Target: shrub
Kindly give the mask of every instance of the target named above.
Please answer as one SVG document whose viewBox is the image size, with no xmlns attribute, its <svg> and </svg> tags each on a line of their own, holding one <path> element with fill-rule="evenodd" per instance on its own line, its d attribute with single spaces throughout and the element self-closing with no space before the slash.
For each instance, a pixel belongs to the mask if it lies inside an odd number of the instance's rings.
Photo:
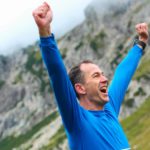
<svg viewBox="0 0 150 150">
<path fill-rule="evenodd" d="M 128 107 L 133 107 L 134 101 L 134 99 L 132 98 L 130 98 L 124 101 L 124 105 L 126 105 Z"/>
<path fill-rule="evenodd" d="M 142 88 L 143 87 L 139 87 L 138 89 L 134 94 L 134 96 L 139 96 L 139 95 L 143 96 L 146 95 L 146 94 Z"/>
<path fill-rule="evenodd" d="M 5 81 L 1 80 L 0 81 L 0 90 L 2 88 L 5 83 Z"/>
<path fill-rule="evenodd" d="M 81 41 L 80 42 L 75 48 L 75 50 L 80 50 L 78 49 L 82 47 L 84 43 Z"/>
</svg>

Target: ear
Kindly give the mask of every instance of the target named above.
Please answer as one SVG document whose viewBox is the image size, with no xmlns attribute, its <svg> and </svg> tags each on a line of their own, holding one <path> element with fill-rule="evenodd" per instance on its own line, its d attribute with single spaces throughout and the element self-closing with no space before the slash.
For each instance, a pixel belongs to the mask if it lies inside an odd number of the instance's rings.
<svg viewBox="0 0 150 150">
<path fill-rule="evenodd" d="M 76 91 L 78 94 L 78 95 L 82 95 L 86 94 L 86 91 L 84 85 L 80 83 L 76 83 L 74 86 Z"/>
</svg>

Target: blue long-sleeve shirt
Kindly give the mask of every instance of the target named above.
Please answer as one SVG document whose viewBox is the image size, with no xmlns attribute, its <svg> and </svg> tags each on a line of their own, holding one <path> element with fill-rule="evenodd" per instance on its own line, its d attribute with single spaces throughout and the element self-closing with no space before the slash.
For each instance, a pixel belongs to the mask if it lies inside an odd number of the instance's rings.
<svg viewBox="0 0 150 150">
<path fill-rule="evenodd" d="M 130 81 L 137 67 L 139 61 L 142 55 L 142 49 L 135 45 L 124 59 L 118 66 L 115 72 L 114 77 L 109 87 L 108 93 L 110 101 L 106 104 L 103 110 L 97 111 L 90 111 L 85 109 L 78 103 L 76 95 L 68 76 L 67 72 L 61 57 L 55 40 L 53 35 L 49 36 L 51 37 L 41 38 L 40 48 L 41 48 L 42 57 L 47 68 L 50 79 L 51 79 L 56 99 L 66 132 L 68 138 L 69 144 L 71 150 L 129 150 L 130 148 L 128 141 L 120 124 L 118 118 L 119 110 L 127 88 Z"/>
</svg>

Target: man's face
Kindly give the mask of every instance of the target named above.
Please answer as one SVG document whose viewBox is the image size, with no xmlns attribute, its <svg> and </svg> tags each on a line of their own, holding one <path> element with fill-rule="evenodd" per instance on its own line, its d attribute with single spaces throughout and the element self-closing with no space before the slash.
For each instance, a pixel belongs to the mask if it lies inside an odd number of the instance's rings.
<svg viewBox="0 0 150 150">
<path fill-rule="evenodd" d="M 83 63 L 85 64 L 81 64 L 80 68 L 81 70 L 84 74 L 84 84 L 83 84 L 85 88 L 86 92 L 86 94 L 85 94 L 87 98 L 88 99 L 92 102 L 96 104 L 104 106 L 102 105 L 106 104 L 109 100 L 108 95 L 108 89 L 107 91 L 108 84 L 108 80 L 105 76 L 101 70 L 97 65 L 90 63 Z"/>
</svg>

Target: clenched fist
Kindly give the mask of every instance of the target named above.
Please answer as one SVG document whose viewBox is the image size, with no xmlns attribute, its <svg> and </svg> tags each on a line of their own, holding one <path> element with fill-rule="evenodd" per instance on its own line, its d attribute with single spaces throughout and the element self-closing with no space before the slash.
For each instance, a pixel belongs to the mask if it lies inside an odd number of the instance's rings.
<svg viewBox="0 0 150 150">
<path fill-rule="evenodd" d="M 149 36 L 148 29 L 148 25 L 145 23 L 139 23 L 141 24 L 137 24 L 135 27 L 139 37 L 139 40 L 144 42 L 145 43 L 149 42 L 148 41 Z"/>
<path fill-rule="evenodd" d="M 45 2 L 43 4 L 33 11 L 33 16 L 36 23 L 38 27 L 40 36 L 45 37 L 49 36 L 51 33 L 50 28 L 50 24 L 52 21 L 52 15 L 53 17 L 52 11 L 49 5 Z"/>
</svg>

